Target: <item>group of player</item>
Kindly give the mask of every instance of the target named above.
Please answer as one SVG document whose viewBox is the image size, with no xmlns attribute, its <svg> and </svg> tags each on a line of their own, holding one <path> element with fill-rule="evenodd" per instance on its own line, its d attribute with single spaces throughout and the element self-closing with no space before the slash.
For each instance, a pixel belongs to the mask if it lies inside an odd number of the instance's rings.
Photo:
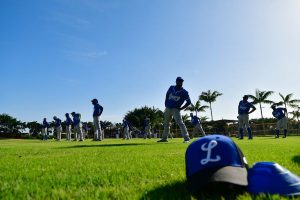
<svg viewBox="0 0 300 200">
<path fill-rule="evenodd" d="M 82 130 L 81 115 L 80 113 L 72 112 L 71 115 L 73 119 L 72 120 L 68 112 L 65 115 L 66 119 L 65 121 L 67 137 L 66 139 L 70 141 L 71 140 L 73 139 L 71 137 L 72 133 L 72 125 L 74 128 L 74 140 L 76 140 L 83 141 L 84 139 L 83 131 Z M 97 141 L 101 141 L 104 137 L 102 129 L 101 131 L 100 117 L 103 111 L 103 107 L 99 104 L 97 99 L 94 99 L 91 101 L 94 106 L 93 119 L 93 124 L 95 129 L 94 136 L 93 140 Z M 54 127 L 57 135 L 57 140 L 60 141 L 61 139 L 62 127 L 62 120 L 55 116 L 53 118 L 55 123 Z M 43 140 L 47 140 L 48 138 L 48 129 L 50 128 L 50 124 L 48 123 L 46 118 L 44 118 L 42 126 L 42 130 Z"/>
<path fill-rule="evenodd" d="M 188 93 L 183 87 L 184 80 L 180 77 L 176 77 L 176 85 L 171 85 L 166 94 L 165 102 L 164 121 L 164 130 L 162 139 L 157 142 L 168 142 L 168 136 L 170 132 L 170 122 L 173 117 L 180 128 L 183 139 L 184 137 L 184 142 L 189 142 L 190 138 L 185 125 L 183 121 L 180 112 L 192 104 Z M 239 139 L 243 139 L 245 130 L 247 130 L 248 134 L 248 139 L 253 139 L 253 136 L 251 128 L 249 124 L 249 115 L 257 109 L 251 102 L 248 102 L 248 95 L 245 95 L 239 103 L 238 108 L 238 113 L 239 135 Z M 273 110 L 272 115 L 277 119 L 277 123 L 275 131 L 275 137 L 278 138 L 279 136 L 279 131 L 282 127 L 283 131 L 283 138 L 287 137 L 287 118 L 286 116 L 287 112 L 286 108 L 277 107 L 274 103 L 271 107 Z M 199 119 L 195 118 L 195 123 L 193 123 L 194 127 L 194 131 L 200 131 L 204 136 L 205 134 L 200 123 Z M 191 117 L 193 116 L 191 113 Z"/>
<path fill-rule="evenodd" d="M 239 135 L 239 139 L 243 139 L 245 130 L 247 130 L 248 134 L 248 139 L 253 139 L 253 136 L 251 128 L 249 124 L 249 114 L 250 114 L 256 110 L 256 108 L 252 103 L 248 102 L 248 97 L 246 94 L 240 102 L 239 101 L 238 111 Z M 287 114 L 287 110 L 286 108 L 278 107 L 274 103 L 271 107 L 273 111 L 272 110 L 272 114 L 277 120 L 277 122 L 275 130 L 275 138 L 279 138 L 280 129 L 283 129 L 283 138 L 286 138 L 287 134 L 287 124 L 288 120 L 286 116 Z"/>
<path fill-rule="evenodd" d="M 191 105 L 191 101 L 188 92 L 183 87 L 184 80 L 180 77 L 176 77 L 176 85 L 170 86 L 166 94 L 165 100 L 164 121 L 164 128 L 162 138 L 157 142 L 168 142 L 168 137 L 170 134 L 170 123 L 173 117 L 180 128 L 181 133 L 185 143 L 190 142 L 190 137 L 181 115 L 180 111 Z M 249 115 L 257 109 L 251 102 L 248 102 L 248 97 L 246 94 L 239 103 L 238 108 L 239 140 L 244 138 L 244 132 L 248 131 L 248 139 L 253 139 L 253 136 L 251 128 L 249 124 Z M 65 122 L 66 126 L 67 140 L 71 140 L 72 128 L 72 124 L 74 128 L 74 140 L 84 141 L 81 122 L 81 114 L 73 112 L 71 114 L 73 119 L 70 118 L 69 113 L 65 114 L 66 118 Z M 103 107 L 99 103 L 96 98 L 91 101 L 94 106 L 93 118 L 94 132 L 94 136 L 93 140 L 97 141 L 101 141 L 105 138 L 102 129 L 101 131 L 100 117 L 103 111 Z M 286 115 L 287 111 L 285 108 L 276 108 L 275 104 L 270 107 L 273 109 L 272 115 L 277 119 L 276 132 L 275 136 L 278 138 L 280 128 L 283 128 L 283 137 L 285 138 L 287 134 L 287 119 Z M 202 127 L 199 117 L 192 114 L 190 114 L 192 124 L 194 127 L 192 134 L 193 137 L 198 131 L 205 137 L 205 133 Z M 123 121 L 123 131 L 124 139 L 132 139 L 129 121 L 125 118 Z M 146 117 L 144 121 L 144 139 L 151 136 L 151 121 L 149 117 Z M 62 120 L 54 116 L 55 124 L 55 128 L 57 135 L 57 140 L 61 140 L 62 124 Z M 47 139 L 48 135 L 47 133 L 50 126 L 45 117 L 44 119 L 43 124 L 43 139 Z"/>
</svg>

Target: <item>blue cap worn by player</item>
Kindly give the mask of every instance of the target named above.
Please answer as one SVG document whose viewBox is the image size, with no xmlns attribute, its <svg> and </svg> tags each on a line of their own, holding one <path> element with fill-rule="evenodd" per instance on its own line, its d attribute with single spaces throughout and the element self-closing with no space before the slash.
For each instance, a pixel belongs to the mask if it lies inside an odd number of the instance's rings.
<svg viewBox="0 0 300 200">
<path fill-rule="evenodd" d="M 257 162 L 248 172 L 248 191 L 252 194 L 258 194 L 262 193 L 269 194 L 277 194 L 287 196 L 300 196 L 300 178 L 283 167 L 276 163 L 272 162 Z"/>
<path fill-rule="evenodd" d="M 241 151 L 235 143 L 228 137 L 221 135 L 209 135 L 201 138 L 192 143 L 188 148 L 186 152 L 186 173 L 188 184 L 188 188 L 192 193 L 196 193 L 203 191 L 211 190 L 215 192 L 231 192 L 229 191 L 224 191 L 224 188 L 228 189 L 237 190 L 241 192 L 245 190 L 248 184 L 247 177 L 247 169 L 248 167 L 246 159 Z"/>
<path fill-rule="evenodd" d="M 184 80 L 183 81 L 182 77 L 177 77 L 176 80 L 177 81 L 183 82 Z"/>
</svg>

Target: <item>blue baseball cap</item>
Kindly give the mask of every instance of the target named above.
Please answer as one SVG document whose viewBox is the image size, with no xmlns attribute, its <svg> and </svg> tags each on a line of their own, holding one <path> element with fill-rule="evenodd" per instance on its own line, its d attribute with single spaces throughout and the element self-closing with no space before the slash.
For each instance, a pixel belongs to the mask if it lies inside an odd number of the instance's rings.
<svg viewBox="0 0 300 200">
<path fill-rule="evenodd" d="M 248 175 L 248 183 L 249 181 L 248 189 L 249 193 L 256 194 L 262 193 L 273 194 L 277 194 L 287 196 L 296 196 L 300 195 L 300 178 L 283 167 L 276 163 L 272 162 L 258 162 L 249 170 Z"/>
<path fill-rule="evenodd" d="M 208 135 L 210 136 L 205 136 L 195 141 L 187 148 L 185 157 L 186 159 L 186 173 L 188 184 L 188 189 L 192 192 L 197 192 L 207 187 L 208 185 L 216 183 L 230 183 L 234 185 L 239 186 L 246 188 L 248 184 L 247 175 L 247 171 L 248 167 L 246 158 L 245 157 L 237 145 L 228 137 L 221 135 Z"/>
<path fill-rule="evenodd" d="M 180 81 L 183 82 L 184 81 L 182 77 L 178 77 L 177 76 L 176 81 Z"/>
</svg>

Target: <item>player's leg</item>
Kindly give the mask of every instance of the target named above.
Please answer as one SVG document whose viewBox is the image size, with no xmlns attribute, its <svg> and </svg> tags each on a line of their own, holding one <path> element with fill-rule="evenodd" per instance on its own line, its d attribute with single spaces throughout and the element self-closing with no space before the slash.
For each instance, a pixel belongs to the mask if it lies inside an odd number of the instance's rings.
<svg viewBox="0 0 300 200">
<path fill-rule="evenodd" d="M 128 128 L 126 126 L 124 129 L 124 137 L 125 139 L 129 139 L 128 136 Z"/>
<path fill-rule="evenodd" d="M 203 136 L 207 136 L 206 135 L 203 128 L 201 124 L 199 124 L 201 123 L 197 124 L 197 126 L 196 126 L 198 130 L 202 133 Z"/>
<path fill-rule="evenodd" d="M 68 133 L 69 135 L 68 130 L 68 125 L 65 126 L 66 130 L 66 139 L 68 142 L 69 137 Z"/>
<path fill-rule="evenodd" d="M 79 133 L 78 131 L 79 136 L 79 140 L 82 141 L 83 141 L 83 134 L 81 125 L 79 123 L 78 128 Z"/>
<path fill-rule="evenodd" d="M 239 129 L 239 139 L 243 139 L 244 125 L 245 127 L 244 122 L 244 115 L 239 115 L 238 119 Z"/>
<path fill-rule="evenodd" d="M 42 128 L 42 140 L 45 140 L 45 132 L 46 134 L 45 128 Z"/>
<path fill-rule="evenodd" d="M 93 140 L 95 141 L 99 140 L 99 127 L 98 123 L 99 125 L 99 120 L 97 116 L 94 116 L 93 119 L 93 124 L 95 129 L 94 134 Z"/>
<path fill-rule="evenodd" d="M 147 133 L 148 131 L 148 138 L 151 139 L 152 134 L 151 130 L 151 126 L 150 125 L 146 128 L 148 129 Z"/>
<path fill-rule="evenodd" d="M 245 125 L 247 128 L 248 135 L 248 139 L 253 139 L 252 131 L 249 123 L 249 116 L 247 113 L 245 116 L 244 122 L 245 120 Z"/>
<path fill-rule="evenodd" d="M 58 132 L 57 130 L 58 134 L 58 140 L 61 141 L 61 139 L 62 127 L 60 125 L 58 128 Z"/>
<path fill-rule="evenodd" d="M 197 134 L 199 130 L 198 131 L 197 125 L 194 125 L 191 135 L 190 134 L 190 139 L 192 139 L 197 136 L 199 135 Z"/>
<path fill-rule="evenodd" d="M 79 125 L 74 126 L 74 141 L 77 141 L 78 137 L 78 132 L 77 127 Z"/>
<path fill-rule="evenodd" d="M 162 142 L 167 141 L 168 137 L 168 136 L 170 133 L 170 123 L 172 119 L 172 109 L 168 108 L 166 108 L 164 112 L 164 129 L 162 137 L 162 139 L 157 142 Z"/>
<path fill-rule="evenodd" d="M 286 138 L 287 136 L 287 124 L 288 120 L 287 117 L 285 117 L 282 119 L 283 133 L 284 134 L 283 138 Z"/>
<path fill-rule="evenodd" d="M 172 109 L 174 118 L 176 123 L 179 125 L 181 131 L 182 137 L 183 137 L 185 142 L 189 142 L 189 138 L 190 140 L 189 135 L 187 129 L 183 121 L 181 116 L 180 111 L 179 109 Z"/>
<path fill-rule="evenodd" d="M 49 132 L 48 134 L 49 130 L 48 128 L 45 128 L 45 140 L 48 140 L 48 138 Z"/>
<path fill-rule="evenodd" d="M 276 124 L 275 133 L 275 138 L 279 138 L 280 130 L 281 126 L 281 122 L 279 119 Z"/>
<path fill-rule="evenodd" d="M 69 126 L 71 125 L 67 126 L 67 128 L 68 134 L 67 132 L 68 136 L 68 141 L 72 140 L 71 139 L 71 126 Z"/>
</svg>

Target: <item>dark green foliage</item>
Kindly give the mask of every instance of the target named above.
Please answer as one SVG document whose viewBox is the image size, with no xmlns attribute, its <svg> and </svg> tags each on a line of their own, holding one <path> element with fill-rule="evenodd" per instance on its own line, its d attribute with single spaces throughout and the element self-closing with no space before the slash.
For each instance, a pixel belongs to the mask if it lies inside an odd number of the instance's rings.
<svg viewBox="0 0 300 200">
<path fill-rule="evenodd" d="M 153 126 L 163 123 L 163 112 L 157 108 L 144 106 L 145 107 L 140 108 L 136 108 L 132 111 L 129 111 L 125 116 L 125 117 L 131 124 L 131 125 L 136 127 L 140 129 L 142 129 L 145 117 L 149 117 L 151 122 Z"/>
<path fill-rule="evenodd" d="M 25 129 L 26 128 L 26 124 L 20 121 L 15 118 L 12 117 L 7 114 L 1 114 L 0 117 L 0 137 L 18 137 L 21 135 L 21 131 Z"/>
<path fill-rule="evenodd" d="M 29 133 L 34 136 L 36 136 L 40 133 L 42 129 L 42 125 L 36 121 L 34 121 L 26 123 L 26 127 L 29 129 Z"/>
</svg>

